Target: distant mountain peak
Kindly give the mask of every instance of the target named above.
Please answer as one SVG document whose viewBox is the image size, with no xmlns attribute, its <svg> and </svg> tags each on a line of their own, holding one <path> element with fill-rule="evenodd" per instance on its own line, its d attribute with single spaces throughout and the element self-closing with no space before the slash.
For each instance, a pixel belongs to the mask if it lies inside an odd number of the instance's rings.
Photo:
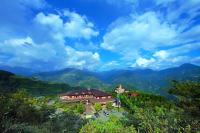
<svg viewBox="0 0 200 133">
<path fill-rule="evenodd" d="M 181 67 L 199 67 L 199 66 L 189 63 L 185 63 L 181 65 L 179 66 Z"/>
</svg>

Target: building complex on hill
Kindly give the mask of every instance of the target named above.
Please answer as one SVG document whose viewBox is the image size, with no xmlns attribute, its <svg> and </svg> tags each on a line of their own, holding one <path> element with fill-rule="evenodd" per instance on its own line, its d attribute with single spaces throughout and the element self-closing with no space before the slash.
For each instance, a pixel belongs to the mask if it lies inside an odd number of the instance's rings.
<svg viewBox="0 0 200 133">
<path fill-rule="evenodd" d="M 113 102 L 114 99 L 113 99 L 112 95 L 102 91 L 95 89 L 83 89 L 81 90 L 71 91 L 60 95 L 60 97 L 61 99 L 66 101 L 69 102 L 78 102 L 80 101 L 88 103 L 93 103 L 93 104 L 97 102 L 104 104 L 106 104 L 108 102 Z"/>
<path fill-rule="evenodd" d="M 97 89 L 84 89 L 72 91 L 65 93 L 61 94 L 60 97 L 63 101 L 70 102 L 84 102 L 88 104 L 88 103 L 92 103 L 93 104 L 98 102 L 102 104 L 106 104 L 108 102 L 113 102 L 113 105 L 117 106 L 118 104 L 118 107 L 120 103 L 119 94 L 126 93 L 130 96 L 135 96 L 133 97 L 140 95 L 136 92 L 130 92 L 126 90 L 126 89 L 121 86 L 123 85 L 119 85 L 115 90 L 116 94 L 117 92 L 117 97 L 114 99 L 111 94 L 107 93 Z"/>
</svg>

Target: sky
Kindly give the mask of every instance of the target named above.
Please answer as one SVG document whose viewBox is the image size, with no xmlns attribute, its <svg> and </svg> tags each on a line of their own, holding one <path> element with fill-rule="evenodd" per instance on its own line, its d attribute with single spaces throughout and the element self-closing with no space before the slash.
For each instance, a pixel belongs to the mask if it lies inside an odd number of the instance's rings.
<svg viewBox="0 0 200 133">
<path fill-rule="evenodd" d="M 42 71 L 46 71 L 57 70 L 65 68 L 71 68 L 86 69 L 94 71 L 101 71 L 113 69 L 140 68 L 163 69 L 178 66 L 184 63 L 192 63 L 200 66 L 200 0 L 110 0 L 13 0 L 0 0 L 0 65 L 16 67 L 22 67 Z"/>
</svg>

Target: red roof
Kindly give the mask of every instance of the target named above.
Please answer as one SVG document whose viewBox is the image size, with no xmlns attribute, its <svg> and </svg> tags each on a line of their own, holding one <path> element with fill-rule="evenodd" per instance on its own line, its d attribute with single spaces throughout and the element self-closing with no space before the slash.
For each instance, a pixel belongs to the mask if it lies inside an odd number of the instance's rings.
<svg viewBox="0 0 200 133">
<path fill-rule="evenodd" d="M 134 96 L 134 97 L 139 95 L 139 93 L 135 92 L 129 92 L 128 95 L 130 96 Z"/>
<path fill-rule="evenodd" d="M 111 95 L 105 92 L 95 89 L 81 89 L 83 90 L 79 90 L 71 91 L 60 95 L 63 96 L 72 96 L 87 95 L 92 95 L 96 97 L 101 96 L 99 97 L 106 96 L 111 96 Z"/>
</svg>

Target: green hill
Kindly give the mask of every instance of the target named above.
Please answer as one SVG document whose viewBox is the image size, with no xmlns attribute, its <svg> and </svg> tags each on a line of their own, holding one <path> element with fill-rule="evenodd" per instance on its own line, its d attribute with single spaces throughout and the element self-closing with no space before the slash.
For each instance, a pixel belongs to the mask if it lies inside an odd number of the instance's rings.
<svg viewBox="0 0 200 133">
<path fill-rule="evenodd" d="M 40 79 L 46 81 L 51 81 L 61 83 L 66 83 L 71 85 L 72 86 L 79 86 L 89 88 L 87 87 L 96 88 L 101 88 L 105 89 L 109 87 L 109 84 L 104 83 L 102 80 L 98 79 L 95 75 L 95 73 L 89 71 L 76 69 L 72 68 L 68 68 L 63 70 L 51 72 L 46 72 L 33 75 L 34 78 Z"/>
<path fill-rule="evenodd" d="M 5 71 L 0 70 L 0 92 L 5 93 L 9 92 L 13 92 L 17 90 L 18 89 L 25 89 L 32 94 L 36 95 L 57 94 L 71 90 L 78 89 L 80 88 L 78 87 L 72 87 L 67 84 L 61 83 L 54 83 L 43 81 L 37 79 L 22 77 L 23 76 L 18 76 L 12 73 Z"/>
</svg>

